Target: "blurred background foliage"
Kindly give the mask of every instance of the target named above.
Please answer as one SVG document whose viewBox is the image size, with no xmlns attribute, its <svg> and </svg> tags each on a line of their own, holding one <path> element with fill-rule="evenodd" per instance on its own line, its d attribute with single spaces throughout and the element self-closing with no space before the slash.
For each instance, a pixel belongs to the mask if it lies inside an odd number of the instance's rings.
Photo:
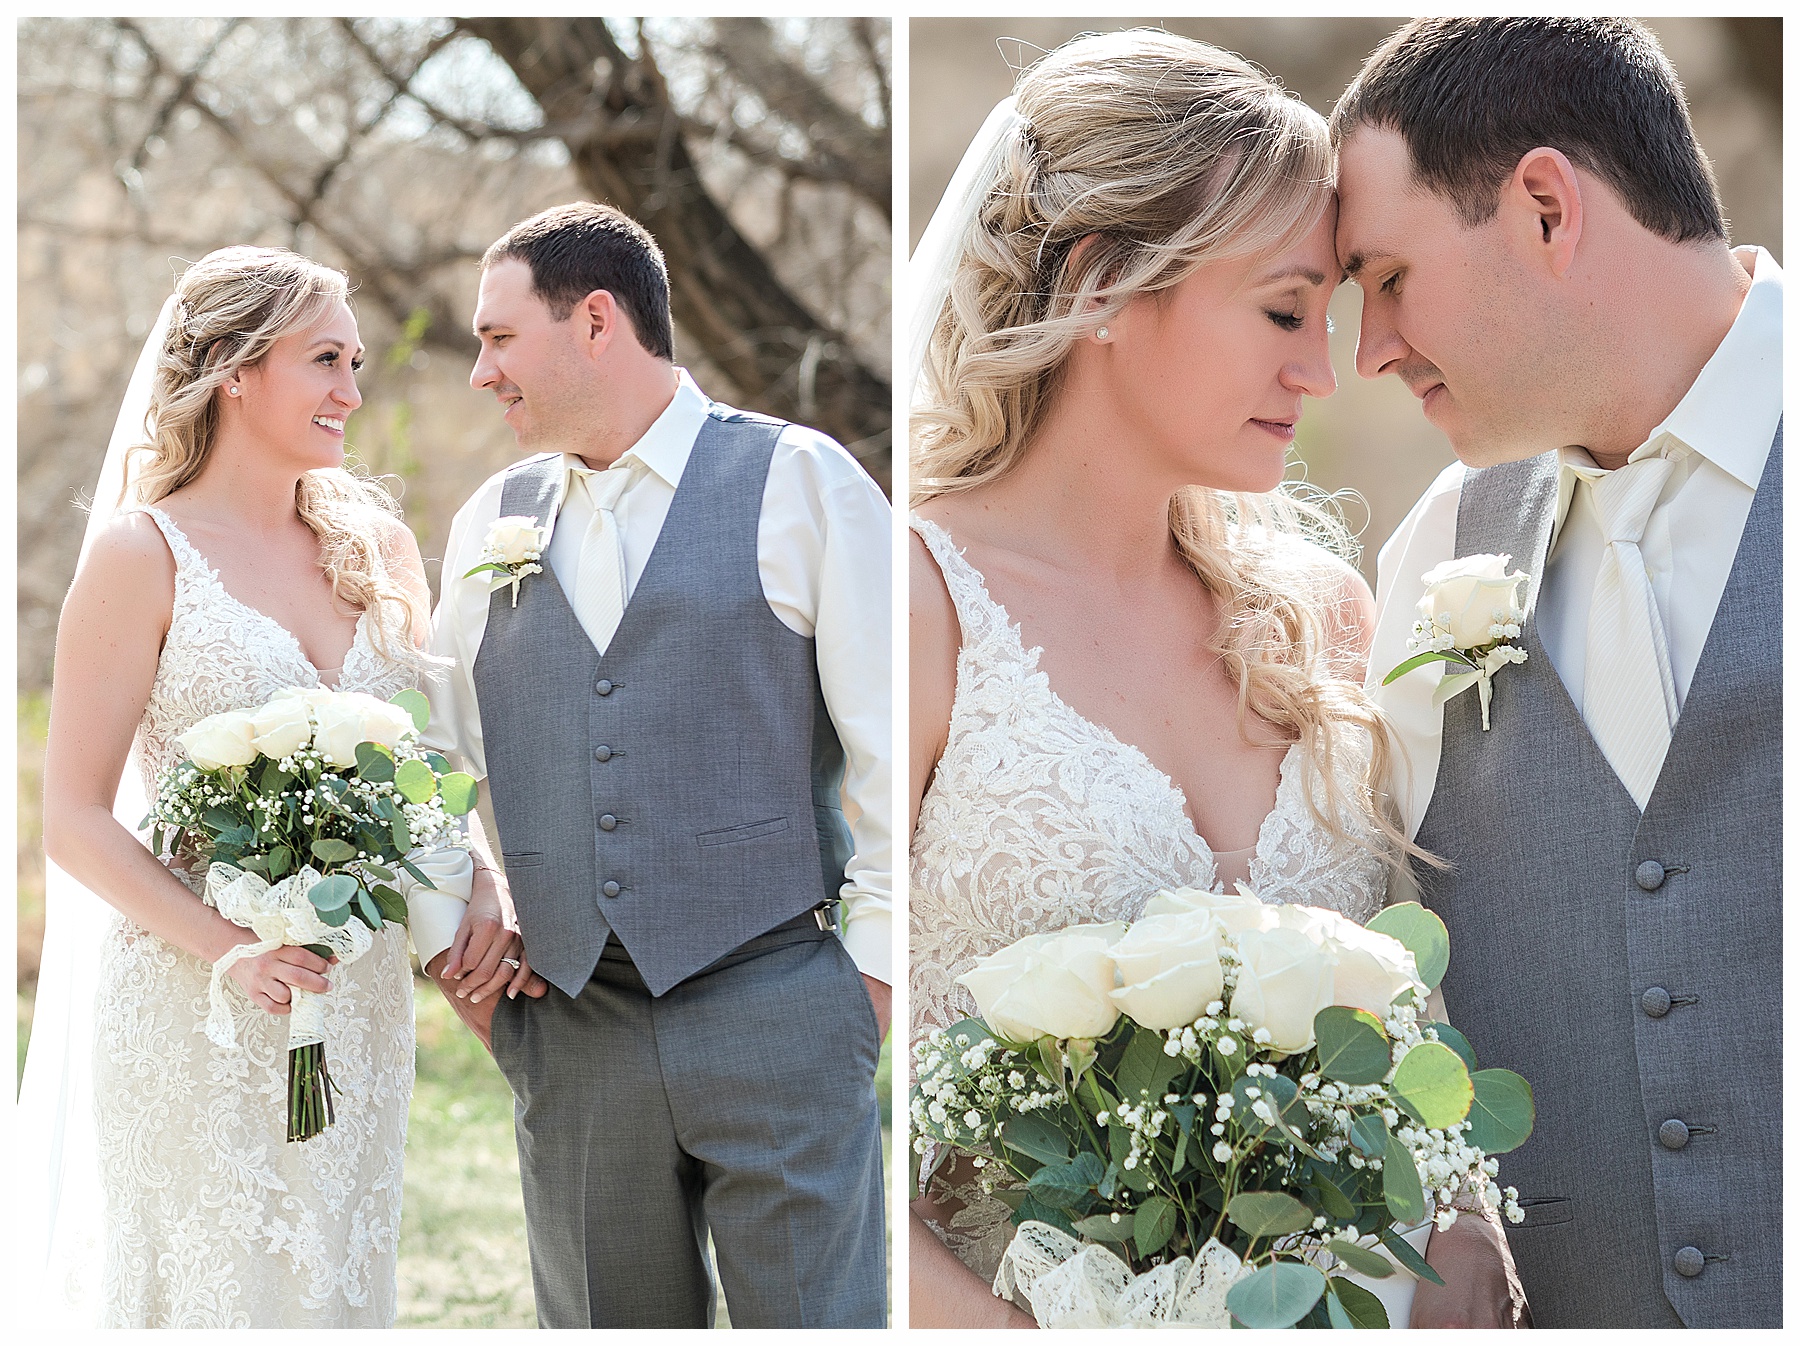
<svg viewBox="0 0 1800 1346">
<path fill-rule="evenodd" d="M 1096 18 L 914 19 L 909 28 L 910 76 L 909 248 L 916 243 L 965 147 L 992 106 L 1010 91 L 1015 75 L 1047 51 L 1082 33 L 1152 25 L 1240 53 L 1326 115 L 1372 50 L 1399 24 L 1400 19 L 1303 17 L 1144 19 Z M 1781 20 L 1772 18 L 1660 18 L 1648 19 L 1684 84 L 1699 142 L 1714 166 L 1734 243 L 1760 243 L 1782 262 Z M 1355 490 L 1362 501 L 1346 501 L 1345 520 L 1362 534 L 1362 570 L 1373 584 L 1377 549 L 1452 455 L 1447 439 L 1424 419 L 1406 388 L 1395 379 L 1363 380 L 1354 371 L 1361 291 L 1346 284 L 1335 293 L 1329 309 L 1336 327 L 1331 350 L 1340 388 L 1330 399 L 1306 401 L 1293 471 L 1327 491 Z"/>
<path fill-rule="evenodd" d="M 347 430 L 352 457 L 396 488 L 435 586 L 451 516 L 479 482 L 519 454 L 490 397 L 467 387 L 477 343 L 469 333 L 482 251 L 512 223 L 563 200 L 603 199 L 634 215 L 656 235 L 670 264 L 677 358 L 719 400 L 819 426 L 843 443 L 885 489 L 890 483 L 891 32 L 877 19 L 75 19 L 24 19 L 18 28 L 18 511 L 19 825 L 18 1060 L 28 1035 L 43 920 L 39 798 L 55 625 L 85 520 L 76 503 L 92 487 L 133 359 L 180 269 L 214 248 L 239 242 L 289 247 L 349 273 L 367 361 L 359 381 L 365 401 Z M 529 1326 L 534 1323 L 507 1086 L 428 983 L 419 983 L 420 1083 L 413 1099 L 401 1268 L 402 1325 Z"/>
</svg>

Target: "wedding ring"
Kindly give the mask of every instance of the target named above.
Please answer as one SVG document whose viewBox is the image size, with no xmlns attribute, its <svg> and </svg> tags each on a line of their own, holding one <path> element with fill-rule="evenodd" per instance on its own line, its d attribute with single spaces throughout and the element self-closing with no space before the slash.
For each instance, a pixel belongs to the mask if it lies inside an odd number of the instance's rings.
<svg viewBox="0 0 1800 1346">
<path fill-rule="evenodd" d="M 520 961 L 511 957 L 506 957 L 499 960 L 504 964 L 508 965 L 517 971 L 521 966 Z"/>
</svg>

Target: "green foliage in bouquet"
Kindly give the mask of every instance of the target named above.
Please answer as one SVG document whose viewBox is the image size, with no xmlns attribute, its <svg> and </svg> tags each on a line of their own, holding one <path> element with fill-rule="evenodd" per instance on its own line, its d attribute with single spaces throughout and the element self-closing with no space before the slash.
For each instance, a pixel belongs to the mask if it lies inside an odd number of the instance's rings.
<svg viewBox="0 0 1800 1346">
<path fill-rule="evenodd" d="M 194 854 L 210 863 L 234 866 L 275 883 L 309 865 L 323 876 L 306 894 L 326 925 L 340 926 L 353 917 L 379 931 L 385 922 L 407 923 L 405 898 L 394 885 L 399 869 L 427 888 L 435 885 L 407 856 L 414 848 L 460 835 L 452 821 L 475 808 L 477 788 L 474 778 L 453 770 L 444 755 L 416 747 L 416 736 L 429 724 L 430 704 L 420 692 L 405 689 L 387 703 L 403 711 L 413 727 L 390 744 L 365 740 L 354 743 L 355 765 L 334 765 L 314 733 L 313 740 L 272 758 L 249 738 L 249 760 L 205 766 L 186 759 L 169 774 L 144 825 L 151 830 L 151 847 L 157 854 Z M 325 693 L 317 701 L 348 700 L 348 694 Z"/>
<path fill-rule="evenodd" d="M 322 926 L 340 928 L 357 919 L 373 931 L 409 921 L 399 870 L 428 889 L 437 886 L 408 856 L 417 849 L 461 841 L 460 819 L 476 806 L 476 782 L 441 755 L 416 746 L 429 721 L 429 702 L 419 691 L 404 690 L 385 704 L 367 695 L 322 689 L 289 689 L 255 710 L 223 712 L 200 721 L 178 740 L 188 756 L 165 775 L 145 826 L 154 854 L 198 858 L 212 871 L 252 873 L 272 887 L 299 878 L 308 867 L 317 877 L 304 891 Z M 312 1041 L 289 1049 L 287 1140 L 304 1142 L 334 1123 L 333 1090 L 322 1042 Z M 331 958 L 331 948 L 307 943 L 309 951 Z"/>
<path fill-rule="evenodd" d="M 1479 1069 L 1466 1039 L 1448 1025 L 1422 1022 L 1426 989 L 1437 984 L 1449 960 L 1443 923 L 1415 903 L 1388 908 L 1369 925 L 1408 950 L 1418 978 L 1395 995 L 1383 1017 L 1351 1005 L 1325 1004 L 1312 1017 L 1312 1040 L 1302 1051 L 1276 1051 L 1265 1032 L 1238 1016 L 1232 943 L 1222 940 L 1223 992 L 1190 1023 L 1167 1029 L 1145 1028 L 1124 1013 L 1099 1037 L 1005 1040 L 982 1019 L 965 1019 L 918 1044 L 919 1072 L 912 1103 L 916 1150 L 972 1155 L 994 1195 L 1012 1207 L 1014 1224 L 1037 1221 L 1110 1248 L 1137 1273 L 1219 1241 L 1246 1264 L 1225 1300 L 1237 1325 L 1256 1327 L 1388 1327 L 1381 1301 L 1341 1272 L 1384 1278 L 1395 1271 L 1376 1243 L 1412 1275 L 1442 1283 L 1400 1232 L 1428 1218 L 1427 1183 L 1438 1197 L 1440 1226 L 1456 1189 L 1474 1190 L 1518 1219 L 1512 1193 L 1494 1186 L 1495 1156 L 1518 1147 L 1531 1132 L 1533 1108 L 1529 1085 L 1512 1071 Z"/>
</svg>

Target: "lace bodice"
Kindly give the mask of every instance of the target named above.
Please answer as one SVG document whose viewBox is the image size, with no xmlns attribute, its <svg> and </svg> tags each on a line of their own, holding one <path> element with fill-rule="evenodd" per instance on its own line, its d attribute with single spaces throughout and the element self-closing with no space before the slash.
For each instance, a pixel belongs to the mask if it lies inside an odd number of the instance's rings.
<svg viewBox="0 0 1800 1346">
<path fill-rule="evenodd" d="M 947 741 L 921 805 L 911 848 L 909 978 L 914 1038 L 978 1012 L 972 996 L 954 981 L 983 957 L 1025 936 L 1086 922 L 1132 921 L 1158 889 L 1173 887 L 1219 888 L 1214 854 L 1190 822 L 1183 793 L 1143 752 L 1077 712 L 1059 697 L 1038 665 L 1041 650 L 1025 648 L 1019 629 L 940 526 L 916 516 L 911 521 L 942 573 L 963 631 Z M 1303 795 L 1309 772 L 1297 744 L 1282 760 L 1274 806 L 1261 824 L 1248 880 L 1264 901 L 1328 907 L 1364 922 L 1381 907 L 1385 868 L 1373 853 L 1318 826 Z M 939 1234 L 959 1257 L 990 1279 L 1010 1235 L 1007 1208 L 966 1181 L 933 1189 L 953 1215 Z M 1371 751 L 1366 731 L 1348 726 L 1332 755 L 1344 806 L 1338 818 L 1349 836 L 1367 835 L 1369 825 L 1349 808 Z"/>
<path fill-rule="evenodd" d="M 1166 887 L 1218 888 L 1213 853 L 1187 817 L 1183 793 L 1143 752 L 1076 712 L 1056 694 L 1015 625 L 941 526 L 915 517 L 912 523 L 939 566 L 963 629 L 947 743 L 921 807 L 911 850 L 910 981 L 915 1035 L 977 1012 L 972 997 L 954 981 L 978 959 L 1022 937 L 1079 922 L 1133 921 L 1154 892 Z M 1297 744 L 1282 760 L 1275 803 L 1260 828 L 1248 882 L 1265 901 L 1326 906 L 1362 922 L 1379 910 L 1384 889 L 1383 866 L 1372 854 L 1317 825 L 1302 793 L 1307 772 Z M 1333 756 L 1345 800 L 1353 799 L 1370 750 L 1366 732 L 1347 729 Z M 1345 808 L 1339 819 L 1352 836 L 1368 826 Z"/>
<path fill-rule="evenodd" d="M 276 620 L 236 599 L 225 589 L 217 573 L 164 511 L 148 506 L 143 511 L 159 525 L 176 563 L 173 611 L 152 691 L 135 743 L 147 798 L 155 798 L 156 780 L 183 755 L 175 739 L 207 715 L 260 705 L 285 688 L 323 685 L 320 671 L 307 659 L 297 638 Z M 366 612 L 358 620 L 354 638 L 334 686 L 342 690 L 364 692 L 385 699 L 414 683 L 412 670 L 382 657 L 368 639 Z"/>
<path fill-rule="evenodd" d="M 395 1317 L 402 1167 L 414 1048 L 410 971 L 404 931 L 387 926 L 364 957 L 331 970 L 325 1024 L 327 1063 L 337 1093 L 336 1124 L 303 1145 L 285 1142 L 287 1021 L 255 1008 L 230 978 L 223 983 L 237 1018 L 235 1042 L 220 1048 L 204 1035 L 211 965 L 117 915 L 103 944 L 95 1023 L 95 1116 L 105 1207 L 101 1321 L 106 1326 L 388 1326 Z M 210 713 L 255 707 L 286 687 L 321 685 L 295 637 L 275 620 L 230 596 L 204 558 L 164 512 L 149 508 L 176 561 L 172 618 L 135 746 L 146 794 L 154 798 L 157 777 L 182 756 L 176 737 Z M 415 682 L 415 670 L 378 653 L 361 619 L 336 687 L 386 698 Z"/>
</svg>

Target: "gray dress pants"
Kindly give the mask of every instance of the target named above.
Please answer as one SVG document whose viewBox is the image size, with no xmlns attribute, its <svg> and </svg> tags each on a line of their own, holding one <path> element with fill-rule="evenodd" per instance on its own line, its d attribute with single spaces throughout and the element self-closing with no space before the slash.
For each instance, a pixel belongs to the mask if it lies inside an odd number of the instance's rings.
<svg viewBox="0 0 1800 1346">
<path fill-rule="evenodd" d="M 818 929 L 809 915 L 758 937 L 659 998 L 651 996 L 622 945 L 613 937 L 579 998 L 553 988 L 541 1000 L 502 998 L 493 1017 L 493 1055 L 512 1088 L 537 1314 L 545 1327 L 710 1327 L 715 1312 L 706 1238 L 710 1228 L 734 1327 L 882 1327 L 886 1321 L 886 1261 L 880 1120 L 873 1087 L 878 1045 L 873 1011 L 854 964 L 835 935 Z"/>
</svg>

